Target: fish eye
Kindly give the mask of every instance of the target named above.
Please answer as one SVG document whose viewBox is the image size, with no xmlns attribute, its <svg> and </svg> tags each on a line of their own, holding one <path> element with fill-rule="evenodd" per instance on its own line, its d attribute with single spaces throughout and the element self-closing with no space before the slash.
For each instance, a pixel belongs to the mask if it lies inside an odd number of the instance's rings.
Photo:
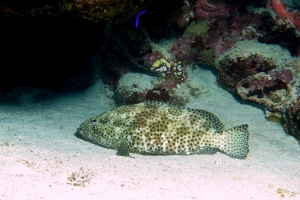
<svg viewBox="0 0 300 200">
<path fill-rule="evenodd" d="M 94 124 L 98 122 L 98 120 L 96 119 L 92 119 L 92 123 Z"/>
</svg>

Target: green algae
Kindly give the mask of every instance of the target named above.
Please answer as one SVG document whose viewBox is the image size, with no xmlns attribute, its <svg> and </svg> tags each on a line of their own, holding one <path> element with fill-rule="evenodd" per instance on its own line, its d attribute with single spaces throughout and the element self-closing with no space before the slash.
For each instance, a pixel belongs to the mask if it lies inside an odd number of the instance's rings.
<svg viewBox="0 0 300 200">
<path fill-rule="evenodd" d="M 186 38 L 194 36 L 198 36 L 202 38 L 204 42 L 207 40 L 208 36 L 208 32 L 209 28 L 207 20 L 199 22 L 192 22 L 188 28 L 186 30 L 182 36 Z"/>
</svg>

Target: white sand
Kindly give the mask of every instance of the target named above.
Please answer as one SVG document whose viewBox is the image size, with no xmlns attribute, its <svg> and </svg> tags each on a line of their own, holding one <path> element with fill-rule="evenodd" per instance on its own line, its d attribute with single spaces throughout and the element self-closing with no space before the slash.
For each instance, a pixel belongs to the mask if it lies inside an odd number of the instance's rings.
<svg viewBox="0 0 300 200">
<path fill-rule="evenodd" d="M 78 93 L 58 96 L 41 103 L 31 103 L 31 101 L 22 101 L 18 104 L 10 105 L 0 104 L 0 199 L 167 199 L 300 199 L 300 150 L 299 145 L 293 137 L 285 134 L 280 125 L 269 122 L 265 119 L 262 110 L 245 102 L 239 102 L 229 93 L 213 84 L 216 78 L 209 70 L 198 69 L 193 72 L 195 78 L 199 80 L 199 86 L 206 84 L 210 91 L 195 101 L 188 103 L 187 107 L 205 109 L 217 115 L 227 128 L 245 123 L 249 124 L 250 138 L 250 152 L 245 160 L 234 159 L 220 153 L 213 155 L 167 156 L 146 156 L 135 154 L 130 154 L 135 158 L 120 157 L 115 155 L 116 151 L 98 146 L 73 136 L 80 123 L 90 117 L 95 116 L 113 107 L 113 102 L 106 97 L 102 84 L 98 83 L 86 91 Z M 87 187 L 76 186 L 69 184 L 72 176 L 77 179 L 71 183 L 83 184 Z"/>
</svg>

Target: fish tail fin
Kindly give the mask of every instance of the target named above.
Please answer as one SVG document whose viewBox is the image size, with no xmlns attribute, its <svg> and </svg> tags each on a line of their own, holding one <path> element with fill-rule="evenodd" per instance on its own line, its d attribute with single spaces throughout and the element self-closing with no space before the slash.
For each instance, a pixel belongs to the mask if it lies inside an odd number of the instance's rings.
<svg viewBox="0 0 300 200">
<path fill-rule="evenodd" d="M 249 125 L 245 124 L 243 125 L 237 126 L 224 131 L 216 137 L 215 144 L 219 151 L 231 157 L 236 158 L 242 159 L 245 158 L 249 151 L 249 146 L 248 142 L 249 138 L 248 126 Z"/>
<path fill-rule="evenodd" d="M 294 12 L 292 13 L 288 13 L 287 18 L 292 26 L 297 29 L 299 30 L 300 28 L 300 17 L 298 12 Z"/>
</svg>

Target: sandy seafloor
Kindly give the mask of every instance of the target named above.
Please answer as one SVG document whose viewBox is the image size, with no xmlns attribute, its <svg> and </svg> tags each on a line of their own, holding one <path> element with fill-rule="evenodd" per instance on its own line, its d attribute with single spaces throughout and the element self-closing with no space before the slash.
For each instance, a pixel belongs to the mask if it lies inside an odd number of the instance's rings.
<svg viewBox="0 0 300 200">
<path fill-rule="evenodd" d="M 227 128 L 242 124 L 249 123 L 250 141 L 250 151 L 246 159 L 241 160 L 232 158 L 220 153 L 213 155 L 201 155 L 147 156 L 135 154 L 131 154 L 134 158 L 116 156 L 116 151 L 104 148 L 77 138 L 74 134 L 81 123 L 88 118 L 99 114 L 115 106 L 103 84 L 99 82 L 85 91 L 76 93 L 56 95 L 40 102 L 34 103 L 23 94 L 18 103 L 1 103 L 0 108 L 0 199 L 244 199 L 300 199 L 300 150 L 299 145 L 293 137 L 286 135 L 280 125 L 267 121 L 264 117 L 263 110 L 253 104 L 236 100 L 232 95 L 215 84 L 216 76 L 210 71 L 206 69 L 197 69 L 193 71 L 194 81 L 199 81 L 199 87 L 209 92 L 188 103 L 186 107 L 208 110 L 218 116 Z"/>
</svg>

